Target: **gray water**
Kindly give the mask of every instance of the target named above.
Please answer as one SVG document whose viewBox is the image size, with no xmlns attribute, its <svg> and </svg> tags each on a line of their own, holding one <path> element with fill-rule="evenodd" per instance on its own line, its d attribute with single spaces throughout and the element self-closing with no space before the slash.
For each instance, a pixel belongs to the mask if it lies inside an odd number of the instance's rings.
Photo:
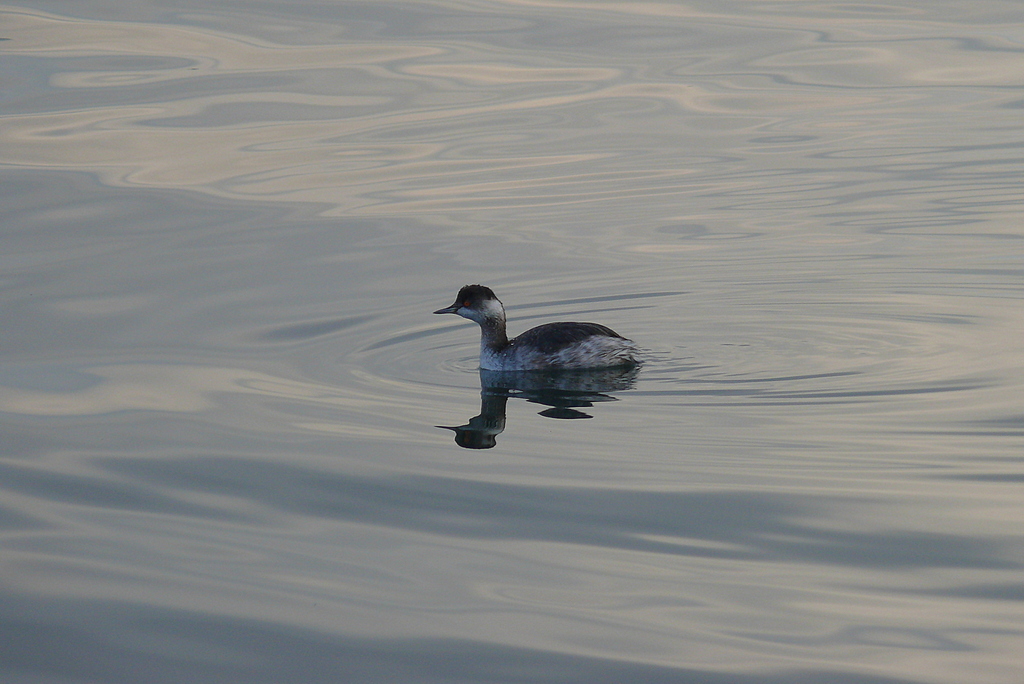
<svg viewBox="0 0 1024 684">
<path fill-rule="evenodd" d="M 0 293 L 0 680 L 13 683 L 325 682 L 1015 684 L 1024 681 L 1024 350 L 1024 119 L 1024 8 L 1008 1 L 886 3 L 596 2 L 148 2 L 84 0 L 0 6 Z M 477 373 L 478 329 L 466 320 L 430 315 L 475 281 L 493 287 L 508 307 L 512 333 L 549 320 L 596 320 L 639 342 L 648 359 L 638 373 L 498 378 Z"/>
</svg>

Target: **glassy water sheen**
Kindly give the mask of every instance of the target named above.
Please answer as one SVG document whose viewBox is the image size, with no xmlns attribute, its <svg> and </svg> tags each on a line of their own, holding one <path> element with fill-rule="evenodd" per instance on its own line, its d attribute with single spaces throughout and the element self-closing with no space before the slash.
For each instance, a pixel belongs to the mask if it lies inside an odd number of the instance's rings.
<svg viewBox="0 0 1024 684">
<path fill-rule="evenodd" d="M 330 682 L 1016 684 L 1024 680 L 1024 351 L 1024 118 L 1024 7 L 1009 0 L 824 3 L 515 1 L 153 2 L 47 0 L 0 5 L 0 191 L 3 324 L 0 328 L 0 679 L 12 683 Z M 649 350 L 639 373 L 479 374 L 475 325 L 430 314 L 475 281 L 493 287 L 509 309 L 511 333 L 550 320 L 589 320 L 609 325 Z"/>
</svg>

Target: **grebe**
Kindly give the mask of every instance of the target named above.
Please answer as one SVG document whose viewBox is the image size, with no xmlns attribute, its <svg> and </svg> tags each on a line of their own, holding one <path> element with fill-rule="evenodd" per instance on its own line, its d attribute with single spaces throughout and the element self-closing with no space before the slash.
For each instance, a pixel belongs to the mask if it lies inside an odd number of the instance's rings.
<svg viewBox="0 0 1024 684">
<path fill-rule="evenodd" d="M 506 336 L 506 318 L 504 308 L 491 289 L 481 285 L 467 285 L 461 289 L 453 305 L 433 313 L 438 314 L 453 313 L 476 322 L 482 327 L 480 365 L 484 370 L 541 370 L 601 368 L 636 365 L 640 363 L 639 350 L 634 342 L 624 338 L 605 326 L 593 323 L 571 322 L 547 323 L 531 329 L 511 340 Z"/>
</svg>

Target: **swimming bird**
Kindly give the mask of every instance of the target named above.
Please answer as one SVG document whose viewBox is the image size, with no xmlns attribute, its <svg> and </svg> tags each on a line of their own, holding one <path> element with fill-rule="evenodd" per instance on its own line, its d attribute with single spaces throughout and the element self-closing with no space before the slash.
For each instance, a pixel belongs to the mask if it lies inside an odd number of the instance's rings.
<svg viewBox="0 0 1024 684">
<path fill-rule="evenodd" d="M 603 325 L 583 322 L 558 322 L 544 324 L 531 329 L 509 341 L 506 332 L 506 317 L 504 307 L 490 288 L 480 285 L 467 285 L 460 290 L 454 304 L 432 313 L 439 314 L 453 313 L 476 322 L 481 326 L 480 365 L 481 369 L 510 371 L 602 368 L 640 364 L 640 352 L 636 344 Z"/>
</svg>

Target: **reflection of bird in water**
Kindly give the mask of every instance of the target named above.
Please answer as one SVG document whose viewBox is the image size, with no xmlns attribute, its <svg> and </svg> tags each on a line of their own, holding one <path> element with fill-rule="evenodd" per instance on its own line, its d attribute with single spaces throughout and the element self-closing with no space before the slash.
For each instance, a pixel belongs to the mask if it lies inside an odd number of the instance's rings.
<svg viewBox="0 0 1024 684">
<path fill-rule="evenodd" d="M 592 416 L 577 409 L 590 407 L 595 403 L 618 400 L 604 393 L 630 389 L 635 383 L 640 368 L 633 366 L 592 370 L 560 371 L 491 371 L 481 369 L 481 405 L 480 414 L 470 419 L 466 425 L 455 427 L 437 426 L 456 432 L 455 441 L 461 447 L 475 449 L 487 449 L 495 446 L 497 435 L 504 430 L 506 419 L 506 405 L 509 398 L 519 398 L 551 407 L 541 412 L 542 416 L 561 419 L 591 418 Z"/>
<path fill-rule="evenodd" d="M 454 431 L 456 444 L 464 448 L 473 449 L 486 449 L 493 448 L 496 444 L 496 437 L 505 429 L 506 415 L 506 404 L 510 395 L 505 393 L 493 394 L 484 391 L 481 395 L 481 405 L 480 414 L 470 419 L 466 425 L 455 427 L 441 426 L 437 427 Z"/>
<path fill-rule="evenodd" d="M 636 365 L 640 363 L 639 350 L 636 344 L 602 325 L 591 323 L 566 322 L 548 323 L 529 330 L 511 340 L 507 339 L 505 310 L 490 288 L 479 285 L 469 285 L 462 288 L 453 304 L 434 313 L 453 313 L 477 322 L 481 328 L 480 366 L 485 369 L 510 371 L 525 370 L 601 368 Z"/>
</svg>

